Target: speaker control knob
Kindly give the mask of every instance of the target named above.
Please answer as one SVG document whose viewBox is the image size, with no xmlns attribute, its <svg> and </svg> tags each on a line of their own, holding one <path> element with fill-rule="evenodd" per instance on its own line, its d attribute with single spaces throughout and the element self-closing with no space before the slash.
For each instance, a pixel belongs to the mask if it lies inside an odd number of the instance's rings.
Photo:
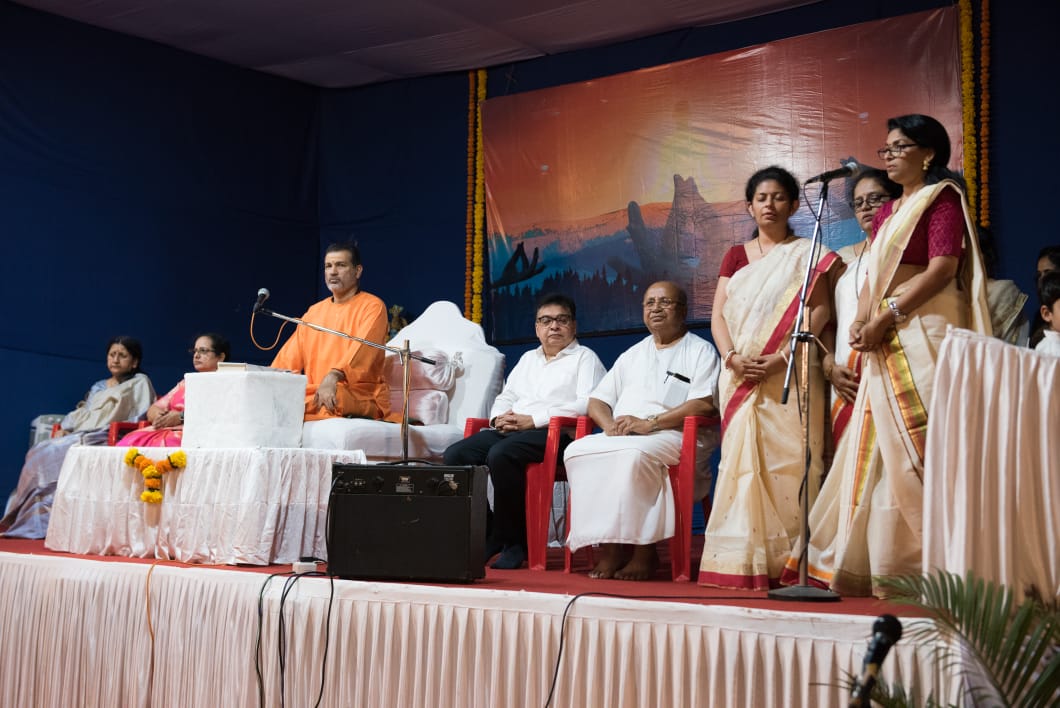
<svg viewBox="0 0 1060 708">
<path fill-rule="evenodd" d="M 372 480 L 372 489 L 376 492 L 382 492 L 384 487 L 385 481 L 383 477 L 376 475 Z"/>
</svg>

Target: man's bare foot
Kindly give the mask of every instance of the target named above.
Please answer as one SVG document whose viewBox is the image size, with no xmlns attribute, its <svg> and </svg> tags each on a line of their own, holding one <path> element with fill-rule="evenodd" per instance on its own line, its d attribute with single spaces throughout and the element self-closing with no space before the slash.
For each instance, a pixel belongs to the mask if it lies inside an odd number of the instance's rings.
<svg viewBox="0 0 1060 708">
<path fill-rule="evenodd" d="M 651 544 L 648 545 L 639 545 L 634 547 L 633 555 L 628 564 L 612 573 L 615 579 L 641 581 L 651 579 L 658 567 L 659 561 L 655 545 Z"/>
<path fill-rule="evenodd" d="M 620 548 L 618 544 L 601 544 L 599 550 L 601 557 L 597 564 L 589 574 L 589 578 L 600 579 L 608 579 L 613 577 L 618 569 L 622 567 L 625 562 L 624 554 L 620 553 Z"/>
</svg>

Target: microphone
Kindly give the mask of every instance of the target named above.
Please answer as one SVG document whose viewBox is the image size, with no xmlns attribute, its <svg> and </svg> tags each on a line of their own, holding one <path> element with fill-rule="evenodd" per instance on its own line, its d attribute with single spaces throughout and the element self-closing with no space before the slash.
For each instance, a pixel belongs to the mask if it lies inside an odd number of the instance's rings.
<svg viewBox="0 0 1060 708">
<path fill-rule="evenodd" d="M 902 626 L 897 618 L 889 614 L 884 614 L 877 618 L 873 626 L 873 636 L 869 643 L 863 662 L 861 674 L 857 680 L 847 708 L 861 708 L 870 706 L 870 696 L 877 679 L 880 667 L 892 646 L 902 637 Z"/>
<path fill-rule="evenodd" d="M 817 182 L 825 183 L 840 177 L 847 177 L 855 173 L 860 167 L 859 163 L 852 159 L 842 163 L 842 167 L 822 173 L 806 181 L 806 185 Z"/>
<path fill-rule="evenodd" d="M 252 313 L 255 313 L 262 309 L 263 304 L 270 296 L 270 292 L 265 288 L 260 288 L 257 294 L 257 299 L 252 311 Z"/>
</svg>

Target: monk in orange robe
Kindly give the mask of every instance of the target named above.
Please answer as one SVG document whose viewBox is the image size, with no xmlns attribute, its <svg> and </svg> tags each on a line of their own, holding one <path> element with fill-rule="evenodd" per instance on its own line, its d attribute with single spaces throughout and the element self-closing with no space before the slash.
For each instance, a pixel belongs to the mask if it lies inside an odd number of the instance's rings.
<svg viewBox="0 0 1060 708">
<path fill-rule="evenodd" d="M 382 419 L 389 414 L 389 390 L 383 376 L 384 350 L 307 327 L 299 326 L 277 354 L 271 366 L 305 373 L 308 380 L 305 407 L 305 421 L 335 417 Z M 381 299 L 358 288 L 362 267 L 358 249 L 351 244 L 332 244 L 326 251 L 324 262 L 325 282 L 332 296 L 313 305 L 302 317 L 303 321 L 381 344 L 385 343 L 388 323 L 386 307 Z"/>
</svg>

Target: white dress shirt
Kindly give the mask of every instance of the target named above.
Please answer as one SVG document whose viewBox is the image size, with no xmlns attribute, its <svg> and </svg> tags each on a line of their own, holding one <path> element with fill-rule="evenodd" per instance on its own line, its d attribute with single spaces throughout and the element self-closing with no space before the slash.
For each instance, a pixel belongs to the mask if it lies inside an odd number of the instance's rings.
<svg viewBox="0 0 1060 708">
<path fill-rule="evenodd" d="M 509 375 L 504 387 L 491 408 L 490 420 L 510 410 L 516 414 L 531 415 L 536 428 L 547 427 L 551 416 L 578 416 L 586 414 L 589 395 L 607 371 L 594 351 L 574 341 L 548 361 L 541 346 L 524 354 Z"/>
</svg>

